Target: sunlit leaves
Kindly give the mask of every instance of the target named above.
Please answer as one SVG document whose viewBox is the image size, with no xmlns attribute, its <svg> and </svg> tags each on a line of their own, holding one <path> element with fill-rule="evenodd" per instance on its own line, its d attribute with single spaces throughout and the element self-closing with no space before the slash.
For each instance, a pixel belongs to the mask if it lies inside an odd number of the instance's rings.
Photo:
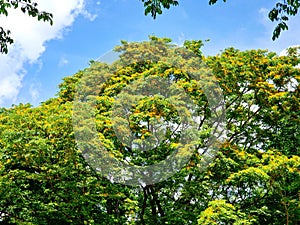
<svg viewBox="0 0 300 225">
<path fill-rule="evenodd" d="M 208 208 L 201 213 L 197 223 L 200 225 L 213 225 L 224 224 L 243 225 L 250 225 L 255 224 L 255 219 L 248 216 L 244 213 L 237 209 L 232 205 L 223 200 L 214 200 L 209 203 Z"/>
</svg>

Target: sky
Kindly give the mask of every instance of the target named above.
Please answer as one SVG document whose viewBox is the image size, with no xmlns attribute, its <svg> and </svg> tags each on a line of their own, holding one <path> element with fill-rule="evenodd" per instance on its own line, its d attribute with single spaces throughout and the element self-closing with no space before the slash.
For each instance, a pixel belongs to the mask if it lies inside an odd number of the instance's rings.
<svg viewBox="0 0 300 225">
<path fill-rule="evenodd" d="M 181 45 L 186 40 L 203 40 L 210 39 L 202 49 L 205 55 L 216 55 L 226 48 L 233 47 L 243 50 L 250 49 L 267 49 L 280 54 L 286 47 L 300 45 L 300 15 L 290 18 L 288 31 L 283 32 L 278 40 L 272 42 L 271 38 L 275 23 L 269 22 L 268 13 L 278 1 L 271 0 L 230 0 L 225 3 L 221 1 L 210 7 L 207 0 L 179 0 L 179 6 L 166 10 L 154 20 L 150 15 L 145 17 L 143 3 L 139 0 L 37 0 L 39 9 L 53 13 L 54 19 L 53 26 L 25 15 L 19 10 L 10 10 L 8 18 L 0 14 L 0 23 L 3 28 L 10 30 L 15 41 L 9 48 L 9 55 L 0 55 L 0 107 L 9 107 L 14 104 L 25 103 L 30 103 L 35 106 L 52 97 L 59 91 L 58 86 L 64 77 L 73 75 L 80 70 L 88 67 L 90 60 L 95 60 L 109 52 L 122 40 L 131 41 L 142 41 L 147 40 L 149 35 L 171 38 L 175 44 Z"/>
</svg>

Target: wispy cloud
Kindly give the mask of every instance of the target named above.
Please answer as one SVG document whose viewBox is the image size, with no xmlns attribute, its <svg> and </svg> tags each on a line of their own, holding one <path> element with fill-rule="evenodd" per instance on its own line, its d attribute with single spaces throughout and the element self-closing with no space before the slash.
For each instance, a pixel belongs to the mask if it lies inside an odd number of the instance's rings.
<svg viewBox="0 0 300 225">
<path fill-rule="evenodd" d="M 173 42 L 175 41 L 172 42 L 175 44 L 179 46 L 183 46 L 185 39 L 186 41 L 185 35 L 182 31 L 181 34 L 177 37 L 177 41 Z"/>
<path fill-rule="evenodd" d="M 33 101 L 34 104 L 39 103 L 36 101 L 38 101 L 40 96 L 41 84 L 36 82 L 34 84 L 33 82 L 30 86 L 29 90 L 30 96 Z"/>
<path fill-rule="evenodd" d="M 98 15 L 97 14 L 93 14 L 86 10 L 83 10 L 81 14 L 87 19 L 91 21 L 94 21 L 96 19 Z"/>
<path fill-rule="evenodd" d="M 300 31 L 299 27 L 300 19 L 300 14 L 290 18 L 288 22 L 289 30 L 285 31 L 283 31 L 278 39 L 274 41 L 270 40 L 274 29 L 276 25 L 276 22 L 271 22 L 268 17 L 269 9 L 261 8 L 259 11 L 260 21 L 263 26 L 264 26 L 265 30 L 265 32 L 263 36 L 257 39 L 258 45 L 260 48 L 269 49 L 278 53 L 279 54 L 287 48 L 287 47 L 296 46 L 300 45 Z"/>
<path fill-rule="evenodd" d="M 59 61 L 58 65 L 59 67 L 63 67 L 63 66 L 68 64 L 69 63 L 68 59 L 64 56 L 62 56 Z"/>
</svg>

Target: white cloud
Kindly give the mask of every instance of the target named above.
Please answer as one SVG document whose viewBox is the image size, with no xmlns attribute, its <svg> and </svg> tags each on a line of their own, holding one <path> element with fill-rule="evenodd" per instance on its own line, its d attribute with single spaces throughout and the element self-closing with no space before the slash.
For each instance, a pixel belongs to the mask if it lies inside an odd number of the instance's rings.
<svg viewBox="0 0 300 225">
<path fill-rule="evenodd" d="M 65 1 L 55 0 L 39 0 L 38 5 L 39 9 L 53 13 L 54 19 L 54 23 L 52 27 L 49 24 L 30 17 L 24 14 L 18 9 L 9 11 L 9 17 L 0 17 L 0 23 L 3 28 L 11 30 L 11 35 L 16 43 L 9 47 L 9 55 L 0 55 L 0 107 L 6 100 L 14 102 L 18 95 L 19 91 L 22 86 L 22 80 L 26 73 L 23 68 L 25 63 L 35 63 L 45 50 L 45 43 L 50 40 L 62 38 L 66 29 L 72 25 L 76 17 L 81 14 L 92 21 L 96 17 L 85 10 L 84 0 L 69 0 Z"/>
<path fill-rule="evenodd" d="M 23 63 L 20 55 L 16 54 L 13 53 L 15 52 L 11 52 L 9 56 L 0 55 L 0 106 L 6 100 L 10 100 L 13 102 L 15 101 L 18 94 L 19 90 L 22 86 L 22 80 L 25 73 L 23 69 Z"/>
</svg>

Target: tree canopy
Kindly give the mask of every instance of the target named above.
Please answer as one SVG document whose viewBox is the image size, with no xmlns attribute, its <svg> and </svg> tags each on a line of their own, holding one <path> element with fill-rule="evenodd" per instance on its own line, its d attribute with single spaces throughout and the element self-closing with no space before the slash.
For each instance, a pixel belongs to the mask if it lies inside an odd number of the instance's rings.
<svg viewBox="0 0 300 225">
<path fill-rule="evenodd" d="M 215 225 L 220 224 L 255 224 L 294 225 L 300 222 L 300 78 L 300 70 L 294 66 L 299 65 L 299 55 L 292 48 L 287 56 L 280 56 L 265 50 L 241 50 L 230 48 L 215 56 L 204 57 L 201 53 L 202 41 L 186 41 L 183 47 L 175 47 L 168 38 L 150 37 L 149 41 L 139 43 L 123 41 L 116 49 L 121 57 L 114 63 L 91 62 L 90 67 L 64 79 L 57 96 L 42 103 L 37 108 L 25 103 L 0 111 L 0 224 L 183 224 Z M 133 185 L 114 179 L 116 175 L 111 176 L 106 172 L 118 170 L 107 163 L 108 170 L 93 165 L 97 151 L 90 151 L 99 140 L 111 157 L 129 166 L 143 166 L 152 165 L 164 160 L 175 151 L 186 129 L 176 129 L 176 125 L 188 122 L 180 113 L 187 115 L 196 115 L 199 131 L 192 143 L 192 153 L 181 168 L 159 182 L 143 182 Z M 226 136 L 222 138 L 212 160 L 203 168 L 204 150 L 209 144 L 209 137 L 214 131 L 211 118 L 220 111 L 220 104 L 213 108 L 203 83 L 193 75 L 199 70 L 205 74 L 212 74 L 215 80 L 210 80 L 209 87 L 216 91 L 213 85 L 216 81 L 221 89 L 226 110 Z M 132 87 L 144 87 L 154 89 L 148 96 L 141 96 L 142 90 L 135 95 L 130 91 Z M 153 148 L 143 151 L 144 140 L 157 140 L 162 141 Z M 158 84 L 160 77 L 170 84 L 170 95 Z M 76 118 L 77 103 L 91 102 L 92 111 L 86 110 L 84 103 Z M 206 65 L 187 71 L 185 64 L 191 69 L 195 61 Z M 94 139 L 86 139 L 93 128 L 93 123 L 97 134 Z M 185 103 L 179 90 L 183 90 L 191 102 Z M 189 146 L 185 144 L 183 150 L 178 152 L 185 153 Z M 86 157 L 87 150 L 96 154 Z M 173 170 L 168 166 L 161 172 Z M 127 99 L 120 94 L 126 92 Z M 178 97 L 171 94 L 176 90 Z M 172 84 L 179 88 L 172 90 Z M 189 104 L 196 108 L 188 108 Z"/>
</svg>

